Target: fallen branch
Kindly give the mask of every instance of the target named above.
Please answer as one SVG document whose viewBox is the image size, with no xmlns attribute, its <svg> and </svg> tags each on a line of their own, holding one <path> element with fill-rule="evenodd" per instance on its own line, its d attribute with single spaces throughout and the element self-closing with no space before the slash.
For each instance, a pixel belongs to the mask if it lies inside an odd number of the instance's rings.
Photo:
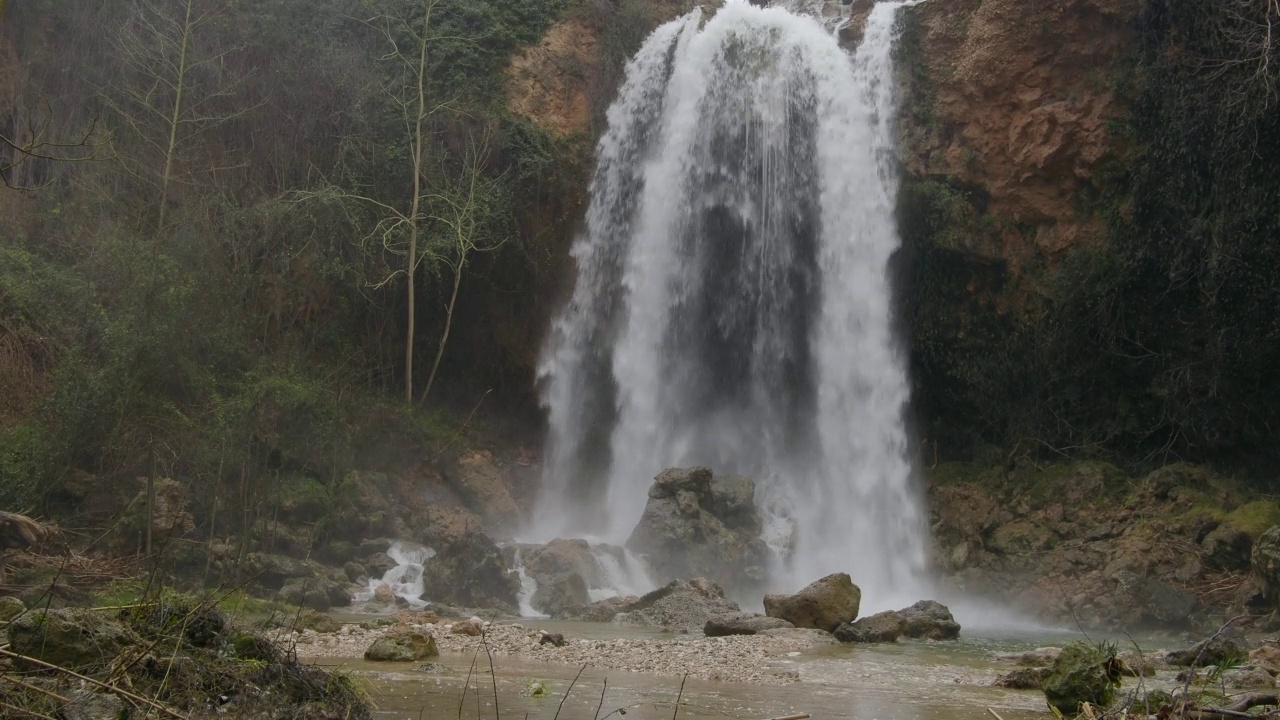
<svg viewBox="0 0 1280 720">
<path fill-rule="evenodd" d="M 7 657 L 67 675 L 101 688 L 124 699 L 145 704 L 164 714 L 177 720 L 189 720 L 188 717 L 157 701 L 140 696 L 113 685 L 92 678 L 62 667 L 7 650 L 0 650 L 0 657 Z"/>
<path fill-rule="evenodd" d="M 0 679 L 18 686 L 38 693 L 50 698 L 66 704 L 71 704 L 71 700 L 53 692 L 25 682 L 17 678 L 11 677 L 4 675 L 0 675 Z"/>
</svg>

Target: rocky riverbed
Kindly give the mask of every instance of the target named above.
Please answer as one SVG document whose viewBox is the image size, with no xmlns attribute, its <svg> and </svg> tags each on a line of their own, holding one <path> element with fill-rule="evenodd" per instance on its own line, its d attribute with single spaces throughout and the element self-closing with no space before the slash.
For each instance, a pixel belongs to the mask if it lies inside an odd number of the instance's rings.
<svg viewBox="0 0 1280 720">
<path fill-rule="evenodd" d="M 517 623 L 492 622 L 485 625 L 482 637 L 454 632 L 454 622 L 427 622 L 411 617 L 402 617 L 396 625 L 379 628 L 348 624 L 335 633 L 319 633 L 313 630 L 280 631 L 276 638 L 284 644 L 294 646 L 299 658 L 361 658 L 374 641 L 393 632 L 414 631 L 432 634 L 441 653 L 473 654 L 479 652 L 483 660 L 486 644 L 495 657 L 516 657 L 545 662 L 674 676 L 685 675 L 701 679 L 766 684 L 785 684 L 799 680 L 794 672 L 771 668 L 771 660 L 836 642 L 830 634 L 813 630 L 793 629 L 773 630 L 750 636 L 705 637 L 692 635 L 669 638 L 629 638 L 595 639 L 567 637 L 563 646 L 540 642 L 544 631 Z"/>
</svg>

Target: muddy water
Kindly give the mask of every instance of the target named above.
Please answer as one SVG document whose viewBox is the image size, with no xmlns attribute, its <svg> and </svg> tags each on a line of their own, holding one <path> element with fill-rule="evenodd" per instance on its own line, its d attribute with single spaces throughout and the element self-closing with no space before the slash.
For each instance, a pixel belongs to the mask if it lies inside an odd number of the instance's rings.
<svg viewBox="0 0 1280 720">
<path fill-rule="evenodd" d="M 678 718 L 761 720 L 803 711 L 817 718 L 846 718 L 864 720 L 992 720 L 988 707 L 1007 720 L 1048 717 L 1041 692 L 997 690 L 989 686 L 996 675 L 1009 669 L 1009 663 L 995 661 L 995 654 L 1066 642 L 1067 638 L 1027 635 L 1014 637 L 978 637 L 951 643 L 908 642 L 877 646 L 836 645 L 770 661 L 770 670 L 796 673 L 801 682 L 769 686 L 687 680 L 681 697 Z M 495 679 L 483 654 L 468 680 L 472 656 L 444 655 L 436 660 L 441 669 L 429 670 L 406 664 L 346 663 L 368 686 L 378 706 L 379 720 L 431 718 L 542 720 L 592 720 L 598 717 L 668 720 L 673 715 L 681 679 L 587 667 L 565 699 L 565 693 L 579 668 L 495 656 L 497 713 L 494 706 Z M 634 637 L 648 634 L 607 624 L 559 623 L 550 628 L 574 638 Z M 549 692 L 545 697 L 532 697 L 528 685 L 541 680 Z"/>
</svg>

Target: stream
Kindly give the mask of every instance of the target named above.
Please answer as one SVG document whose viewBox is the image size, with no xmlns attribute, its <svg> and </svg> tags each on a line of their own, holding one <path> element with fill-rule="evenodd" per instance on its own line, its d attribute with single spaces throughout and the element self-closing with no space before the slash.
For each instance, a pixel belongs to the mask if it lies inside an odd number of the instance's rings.
<svg viewBox="0 0 1280 720">
<path fill-rule="evenodd" d="M 757 685 L 688 679 L 684 684 L 678 718 L 756 720 L 809 712 L 815 719 L 846 718 L 861 720 L 991 720 L 990 707 L 1006 720 L 1049 717 L 1041 692 L 990 688 L 991 681 L 1013 664 L 995 660 L 996 654 L 1064 644 L 1079 634 L 1041 632 L 1006 635 L 975 636 L 948 643 L 914 642 L 880 645 L 833 645 L 768 661 L 770 670 L 796 673 L 801 682 L 783 685 Z M 586 667 L 566 700 L 564 696 L 579 668 L 506 656 L 493 657 L 499 703 L 495 714 L 494 685 L 487 658 L 481 655 L 468 683 L 472 656 L 446 653 L 435 660 L 437 668 L 423 670 L 419 664 L 389 665 L 359 661 L 320 660 L 319 664 L 346 667 L 366 684 L 377 706 L 375 717 L 381 720 L 426 718 L 572 720 L 627 716 L 630 720 L 673 717 L 681 678 Z M 608 624 L 533 621 L 527 624 L 578 639 L 658 637 L 660 633 Z M 540 680 L 548 691 L 544 697 L 532 697 L 528 687 Z M 607 678 L 608 687 L 601 705 L 601 692 Z"/>
</svg>

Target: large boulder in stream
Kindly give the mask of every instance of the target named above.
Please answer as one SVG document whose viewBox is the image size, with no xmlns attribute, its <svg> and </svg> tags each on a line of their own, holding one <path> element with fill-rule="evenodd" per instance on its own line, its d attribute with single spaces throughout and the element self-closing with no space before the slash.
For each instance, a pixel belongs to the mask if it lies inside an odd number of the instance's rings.
<svg viewBox="0 0 1280 720">
<path fill-rule="evenodd" d="M 671 468 L 659 473 L 650 489 L 644 513 L 626 544 L 627 549 L 646 556 L 658 582 L 677 578 L 704 577 L 724 586 L 746 591 L 755 590 L 764 577 L 770 551 L 761 536 L 763 522 L 754 500 L 755 486 L 749 478 L 729 475 L 714 476 L 708 467 L 696 467 L 685 469 Z"/>
<path fill-rule="evenodd" d="M 754 613 L 740 612 L 735 612 L 711 617 L 704 625 L 703 632 L 706 637 L 716 637 L 734 635 L 754 635 L 768 630 L 785 629 L 794 627 L 790 622 L 780 619 Z"/>
<path fill-rule="evenodd" d="M 587 583 L 579 573 L 563 573 L 549 577 L 544 576 L 538 580 L 537 588 L 530 599 L 530 605 L 539 612 L 552 615 L 566 608 L 584 605 L 591 602 Z"/>
<path fill-rule="evenodd" d="M 376 639 L 365 652 L 364 656 L 366 660 L 385 662 L 412 662 L 438 656 L 438 651 L 435 639 L 431 634 L 415 631 L 401 631 L 389 633 Z"/>
<path fill-rule="evenodd" d="M 799 628 L 811 628 L 833 632 L 844 623 L 852 622 L 858 615 L 861 597 L 861 592 L 847 573 L 835 573 L 815 581 L 794 595 L 766 595 L 764 599 L 765 615 L 786 620 Z"/>
<path fill-rule="evenodd" d="M 921 601 L 900 611 L 888 611 L 862 618 L 852 623 L 844 623 L 834 631 L 835 637 L 842 642 L 876 643 L 895 642 L 900 638 L 939 640 L 953 640 L 959 637 L 961 627 L 955 620 L 947 607 L 935 601 Z"/>
<path fill-rule="evenodd" d="M 495 608 L 510 612 L 518 607 L 519 580 L 517 574 L 511 571 L 501 550 L 489 536 L 477 531 L 472 531 L 445 545 L 425 563 L 423 573 L 428 598 L 434 602 L 474 608 Z"/>
<path fill-rule="evenodd" d="M 626 605 L 623 611 L 614 616 L 613 622 L 654 627 L 674 632 L 697 632 L 702 630 L 711 617 L 739 611 L 738 605 L 725 597 L 723 589 L 705 578 L 696 578 L 692 580 L 675 580 L 660 588 L 642 596 L 634 602 Z"/>
<path fill-rule="evenodd" d="M 1041 684 L 1048 704 L 1067 717 L 1075 717 L 1082 703 L 1087 702 L 1097 707 L 1106 707 L 1113 701 L 1121 680 L 1120 664 L 1114 655 L 1097 646 L 1078 641 L 1065 646 Z"/>
</svg>

